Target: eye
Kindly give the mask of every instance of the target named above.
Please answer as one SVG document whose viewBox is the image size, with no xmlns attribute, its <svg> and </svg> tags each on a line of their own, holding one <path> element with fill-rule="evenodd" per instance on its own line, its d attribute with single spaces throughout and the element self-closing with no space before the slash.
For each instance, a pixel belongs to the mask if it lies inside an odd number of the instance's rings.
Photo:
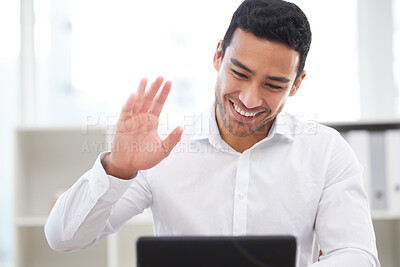
<svg viewBox="0 0 400 267">
<path fill-rule="evenodd" d="M 248 78 L 245 74 L 238 72 L 233 69 L 231 69 L 234 75 L 241 78 L 247 79 Z"/>
<path fill-rule="evenodd" d="M 278 86 L 268 83 L 266 84 L 265 85 L 273 89 L 277 90 L 281 90 L 284 89 L 280 86 Z"/>
</svg>

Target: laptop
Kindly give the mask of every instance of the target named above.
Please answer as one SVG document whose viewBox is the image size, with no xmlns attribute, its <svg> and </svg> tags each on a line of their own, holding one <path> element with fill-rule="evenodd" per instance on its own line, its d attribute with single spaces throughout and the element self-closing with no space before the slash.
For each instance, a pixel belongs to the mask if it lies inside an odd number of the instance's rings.
<svg viewBox="0 0 400 267">
<path fill-rule="evenodd" d="M 142 237 L 137 240 L 137 266 L 140 267 L 236 267 L 253 267 L 257 266 L 270 267 L 295 267 L 296 263 L 296 253 L 297 243 L 295 237 L 291 236 L 245 236 L 231 237 L 225 236 L 221 237 L 209 236 L 183 236 L 179 237 Z"/>
</svg>

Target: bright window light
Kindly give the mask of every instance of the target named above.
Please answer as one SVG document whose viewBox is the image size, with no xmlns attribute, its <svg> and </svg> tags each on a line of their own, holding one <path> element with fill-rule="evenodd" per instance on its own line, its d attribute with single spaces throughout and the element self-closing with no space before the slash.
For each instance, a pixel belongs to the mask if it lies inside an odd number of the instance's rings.
<svg viewBox="0 0 400 267">
<path fill-rule="evenodd" d="M 11 12 L 9 11 L 19 10 L 19 1 L 0 1 L 0 33 L 3 41 L 0 41 L 0 58 L 5 59 L 13 59 L 19 55 L 20 49 L 20 25 L 18 19 L 20 18 L 15 16 L 16 12 Z M 2 38 L 6 38 L 8 40 L 5 40 Z"/>
<path fill-rule="evenodd" d="M 357 4 L 357 0 L 346 0 L 346 8 L 343 8 L 344 1 L 336 1 L 320 0 L 316 1 L 302 0 L 295 0 L 294 2 L 304 11 L 310 22 L 312 33 L 312 42 L 310 51 L 307 59 L 305 68 L 307 74 L 298 92 L 288 103 L 287 110 L 300 115 L 304 113 L 315 114 L 318 121 L 354 121 L 360 119 L 360 109 L 358 75 L 358 55 Z M 337 17 L 340 13 L 340 19 Z"/>
<path fill-rule="evenodd" d="M 141 77 L 147 77 L 150 81 L 160 74 L 171 80 L 174 86 L 164 109 L 170 113 L 181 116 L 205 109 L 214 98 L 214 90 L 216 74 L 212 64 L 213 55 L 219 40 L 223 38 L 233 13 L 242 0 L 201 1 L 197 2 L 180 0 L 130 1 L 125 0 L 105 1 L 85 0 L 87 1 L 71 0 L 62 2 L 52 1 L 50 9 L 50 59 L 41 62 L 37 75 L 44 101 L 39 121 L 45 124 L 80 124 L 89 113 L 103 118 L 118 113 L 127 96 L 135 89 Z M 342 9 L 340 4 L 325 0 L 311 1 L 299 0 L 295 1 L 305 12 L 309 18 L 313 34 L 313 42 L 306 66 L 307 76 L 297 95 L 288 101 L 287 110 L 296 114 L 303 113 L 314 114 L 319 121 L 342 121 L 357 120 L 360 116 L 357 64 L 357 0 L 346 1 L 346 9 Z M 47 43 L 48 37 L 41 37 L 38 31 L 39 43 Z M 342 14 L 340 21 L 335 17 L 338 13 Z"/>
</svg>

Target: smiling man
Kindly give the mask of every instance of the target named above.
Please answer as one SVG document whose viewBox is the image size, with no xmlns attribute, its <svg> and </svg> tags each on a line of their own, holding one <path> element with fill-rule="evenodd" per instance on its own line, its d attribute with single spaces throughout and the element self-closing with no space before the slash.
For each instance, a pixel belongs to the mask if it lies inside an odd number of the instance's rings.
<svg viewBox="0 0 400 267">
<path fill-rule="evenodd" d="M 297 266 L 379 267 L 374 233 L 366 195 L 363 186 L 362 168 L 351 149 L 337 131 L 321 125 L 310 125 L 282 111 L 288 97 L 295 95 L 306 75 L 304 68 L 311 41 L 310 26 L 304 13 L 294 4 L 279 0 L 246 0 L 237 9 L 223 40 L 218 43 L 213 62 L 218 73 L 215 91 L 215 101 L 207 113 L 194 121 L 194 132 L 183 134 L 183 129 L 179 126 L 163 141 L 158 134 L 158 119 L 171 87 L 171 82 L 157 78 L 146 92 L 147 79 L 140 81 L 138 90 L 129 97 L 122 109 L 114 137 L 112 151 L 101 153 L 91 170 L 84 174 L 56 203 L 45 226 L 46 237 L 52 248 L 63 252 L 88 248 L 119 229 L 126 221 L 148 208 L 152 210 L 155 235 L 295 235 L 298 243 Z"/>
</svg>

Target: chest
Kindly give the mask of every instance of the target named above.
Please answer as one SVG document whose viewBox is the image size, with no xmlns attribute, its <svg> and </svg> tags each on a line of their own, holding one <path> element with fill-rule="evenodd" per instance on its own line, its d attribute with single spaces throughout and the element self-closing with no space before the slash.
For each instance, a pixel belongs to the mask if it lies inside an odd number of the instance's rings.
<svg viewBox="0 0 400 267">
<path fill-rule="evenodd" d="M 176 155 L 169 160 L 164 162 L 149 172 L 153 197 L 152 212 L 164 222 L 172 224 L 178 222 L 182 225 L 187 224 L 187 229 L 197 229 L 203 233 L 213 229 L 216 233 L 227 232 L 238 234 L 265 232 L 276 228 L 283 229 L 301 227 L 289 222 L 286 228 L 282 226 L 287 222 L 296 221 L 300 224 L 311 225 L 315 216 L 318 202 L 322 192 L 324 178 L 322 169 L 315 168 L 312 163 L 308 164 L 304 161 L 298 163 L 297 158 L 278 156 L 271 153 L 265 153 L 252 152 L 238 156 L 221 153 L 184 153 Z"/>
</svg>

